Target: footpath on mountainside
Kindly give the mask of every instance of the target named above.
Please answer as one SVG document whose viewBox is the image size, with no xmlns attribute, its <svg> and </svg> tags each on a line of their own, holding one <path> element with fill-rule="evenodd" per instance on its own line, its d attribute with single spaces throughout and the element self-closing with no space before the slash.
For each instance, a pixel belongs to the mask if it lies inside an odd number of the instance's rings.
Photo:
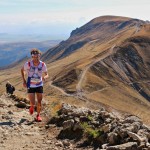
<svg viewBox="0 0 150 150">
<path fill-rule="evenodd" d="M 42 118 L 42 122 L 36 122 L 35 120 L 36 112 L 32 115 L 29 114 L 29 103 L 26 99 L 22 98 L 21 99 L 19 98 L 15 95 L 11 95 L 3 94 L 0 98 L 0 146 L 0 150 L 49 150 L 63 150 L 67 148 L 69 150 L 75 149 L 71 143 L 66 141 L 67 140 L 58 140 L 57 137 L 59 130 L 55 125 L 49 125 L 47 129 L 47 123 L 50 116 L 47 116 L 50 114 L 49 110 L 50 109 L 46 107 L 46 101 L 43 100 L 43 104 L 42 105 L 44 109 L 42 110 L 41 114 Z"/>
</svg>

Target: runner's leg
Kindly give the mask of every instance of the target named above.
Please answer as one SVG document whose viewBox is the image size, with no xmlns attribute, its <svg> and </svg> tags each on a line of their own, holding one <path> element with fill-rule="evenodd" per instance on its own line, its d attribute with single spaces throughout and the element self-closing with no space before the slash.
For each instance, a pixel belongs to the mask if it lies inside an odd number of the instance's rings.
<svg viewBox="0 0 150 150">
<path fill-rule="evenodd" d="M 36 119 L 38 122 L 42 121 L 42 118 L 40 116 L 41 109 L 41 105 L 42 97 L 43 97 L 42 93 L 36 93 L 37 95 L 37 114 Z"/>
<path fill-rule="evenodd" d="M 43 94 L 41 93 L 36 93 L 37 97 L 37 115 L 40 115 L 41 109 L 41 101 L 42 103 Z"/>
<path fill-rule="evenodd" d="M 30 101 L 30 106 L 29 111 L 31 115 L 32 115 L 34 111 L 35 101 L 35 93 L 28 93 L 28 97 Z"/>
<path fill-rule="evenodd" d="M 35 93 L 28 93 L 28 97 L 30 101 L 30 106 L 35 106 Z"/>
</svg>

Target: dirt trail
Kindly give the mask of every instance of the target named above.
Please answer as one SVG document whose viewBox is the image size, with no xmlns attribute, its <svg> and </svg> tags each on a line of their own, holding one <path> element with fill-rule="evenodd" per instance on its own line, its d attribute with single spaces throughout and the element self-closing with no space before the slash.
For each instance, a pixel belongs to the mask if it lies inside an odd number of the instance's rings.
<svg viewBox="0 0 150 150">
<path fill-rule="evenodd" d="M 36 112 L 32 115 L 30 115 L 28 109 L 24 108 L 19 108 L 15 106 L 16 102 L 16 101 L 7 96 L 3 95 L 0 98 L 0 116 L 1 114 L 0 121 L 0 150 L 51 150 L 61 150 L 65 149 L 61 141 L 57 140 L 56 137 L 58 134 L 59 130 L 56 126 L 52 125 L 47 129 L 45 128 L 46 122 L 47 124 L 48 119 L 46 116 L 46 114 L 48 110 L 48 108 L 44 107 L 44 111 L 43 109 L 41 113 L 42 118 L 42 122 L 36 122 L 34 118 L 36 116 Z M 70 148 L 66 148 L 70 150 L 72 149 Z"/>
<path fill-rule="evenodd" d="M 103 55 L 99 58 L 95 60 L 83 70 L 80 77 L 79 76 L 79 81 L 76 87 L 76 88 L 78 95 L 82 95 L 82 94 L 78 94 L 82 92 L 83 94 L 82 90 L 81 86 L 84 78 L 85 78 L 85 75 L 89 68 L 94 64 L 102 60 L 107 57 L 113 53 L 113 50 L 116 45 L 113 45 L 108 52 Z"/>
<path fill-rule="evenodd" d="M 70 94 L 66 93 L 63 89 L 56 86 L 51 83 L 54 81 L 50 81 L 49 84 L 49 86 L 59 91 L 64 95 L 69 96 L 73 96 Z"/>
<path fill-rule="evenodd" d="M 52 85 L 52 80 L 50 83 L 49 81 L 49 86 L 51 86 L 51 87 L 56 89 L 62 93 L 63 94 L 67 96 L 72 96 L 76 97 L 80 99 L 86 100 L 84 94 L 84 93 L 81 86 L 83 81 L 85 77 L 85 75 L 90 67 L 94 64 L 102 60 L 112 54 L 114 49 L 116 45 L 115 43 L 109 50 L 109 51 L 104 54 L 99 58 L 93 61 L 91 64 L 84 68 L 84 69 L 79 77 L 79 81 L 77 85 L 76 86 L 76 92 L 77 90 L 76 94 L 70 94 L 66 93 L 63 89 L 56 86 Z"/>
</svg>

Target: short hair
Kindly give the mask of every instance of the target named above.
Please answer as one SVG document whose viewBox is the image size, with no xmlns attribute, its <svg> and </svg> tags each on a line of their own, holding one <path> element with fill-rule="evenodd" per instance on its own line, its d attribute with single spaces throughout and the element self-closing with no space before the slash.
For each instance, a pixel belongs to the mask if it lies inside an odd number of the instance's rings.
<svg viewBox="0 0 150 150">
<path fill-rule="evenodd" d="M 32 48 L 30 52 L 31 56 L 33 52 L 36 52 L 41 55 L 42 53 L 39 49 L 35 48 Z"/>
</svg>

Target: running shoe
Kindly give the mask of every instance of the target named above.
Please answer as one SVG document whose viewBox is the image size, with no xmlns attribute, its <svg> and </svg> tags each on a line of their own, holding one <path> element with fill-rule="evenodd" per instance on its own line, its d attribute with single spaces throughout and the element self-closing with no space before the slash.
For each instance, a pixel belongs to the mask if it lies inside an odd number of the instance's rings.
<svg viewBox="0 0 150 150">
<path fill-rule="evenodd" d="M 39 122 L 43 121 L 42 120 L 42 117 L 41 119 L 40 115 L 37 115 L 36 117 L 36 121 Z"/>
</svg>

